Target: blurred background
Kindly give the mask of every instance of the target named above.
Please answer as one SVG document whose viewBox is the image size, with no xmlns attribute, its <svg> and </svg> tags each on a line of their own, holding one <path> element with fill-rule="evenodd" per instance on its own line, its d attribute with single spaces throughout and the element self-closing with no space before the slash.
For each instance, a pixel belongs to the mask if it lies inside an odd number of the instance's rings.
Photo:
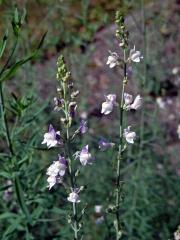
<svg viewBox="0 0 180 240">
<path fill-rule="evenodd" d="M 16 153 L 16 157 L 9 156 L 9 152 L 3 122 L 0 128 L 0 180 L 1 184 L 0 191 L 1 196 L 0 205 L 0 233 L 1 239 L 61 239 L 65 240 L 72 239 L 71 232 L 67 223 L 67 212 L 71 208 L 66 201 L 66 195 L 62 187 L 57 187 L 49 192 L 46 187 L 46 170 L 50 163 L 56 159 L 57 150 L 47 150 L 40 145 L 44 135 L 50 122 L 58 129 L 60 116 L 53 109 L 53 99 L 56 95 L 56 62 L 59 55 L 63 53 L 76 87 L 81 92 L 78 101 L 78 117 L 88 119 L 89 135 L 84 137 L 78 143 L 79 148 L 88 142 L 95 157 L 96 161 L 93 166 L 82 171 L 80 183 L 87 184 L 87 189 L 81 198 L 88 203 L 87 212 L 84 219 L 85 240 L 111 240 L 111 215 L 106 219 L 101 219 L 102 213 L 97 213 L 94 209 L 96 205 L 103 205 L 102 209 L 106 208 L 111 200 L 112 194 L 112 187 L 115 183 L 114 169 L 116 156 L 113 150 L 103 153 L 98 150 L 97 143 L 102 136 L 113 142 L 118 140 L 118 116 L 115 112 L 107 117 L 101 116 L 101 105 L 105 94 L 115 93 L 119 96 L 122 77 L 122 71 L 115 68 L 111 69 L 106 65 L 109 50 L 122 54 L 115 36 L 114 18 L 116 10 L 120 9 L 124 13 L 129 34 L 129 48 L 135 47 L 141 51 L 144 57 L 143 62 L 128 69 L 129 81 L 126 92 L 135 95 L 139 93 L 144 97 L 144 104 L 141 112 L 130 112 L 126 120 L 135 129 L 138 136 L 135 146 L 128 148 L 128 154 L 122 165 L 122 169 L 124 196 L 122 207 L 122 216 L 124 228 L 124 239 L 133 240 L 161 240 L 176 239 L 174 233 L 180 224 L 180 193 L 179 189 L 180 179 L 180 100 L 179 96 L 180 78 L 179 52 L 180 48 L 179 22 L 180 0 L 110 0 L 18 0 L 0 0 L 0 41 L 5 43 L 4 36 L 8 33 L 6 48 L 0 58 L 0 64 L 1 70 L 6 63 L 17 39 L 12 23 L 18 16 L 23 16 L 21 24 L 15 51 L 11 61 L 7 63 L 7 68 L 12 70 L 3 83 L 3 89 L 6 114 L 11 136 Z M 27 59 L 37 47 L 43 36 L 46 36 L 36 58 Z M 18 173 L 19 182 L 12 183 L 11 179 L 14 172 Z M 31 216 L 31 225 L 26 224 L 27 210 Z M 19 64 L 15 65 L 18 61 L 24 61 Z M 4 118 L 1 111 L 1 120 Z"/>
</svg>

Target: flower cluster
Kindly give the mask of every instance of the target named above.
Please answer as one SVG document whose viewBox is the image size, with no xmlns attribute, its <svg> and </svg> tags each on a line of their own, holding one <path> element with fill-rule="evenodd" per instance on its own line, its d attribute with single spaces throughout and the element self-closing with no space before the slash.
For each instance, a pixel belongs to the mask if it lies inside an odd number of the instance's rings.
<svg viewBox="0 0 180 240">
<path fill-rule="evenodd" d="M 53 162 L 48 168 L 46 173 L 48 177 L 47 179 L 49 191 L 56 184 L 63 183 L 66 172 L 69 171 L 69 174 L 72 174 L 72 169 L 71 162 L 70 157 L 71 159 L 70 153 L 66 152 L 67 146 L 72 139 L 79 134 L 85 134 L 88 129 L 86 120 L 82 119 L 79 126 L 77 130 L 73 132 L 72 136 L 70 135 L 69 130 L 72 124 L 72 122 L 75 117 L 77 109 L 77 104 L 75 100 L 79 93 L 78 90 L 73 91 L 73 83 L 70 79 L 70 73 L 67 69 L 62 56 L 60 56 L 57 63 L 58 70 L 57 74 L 57 78 L 59 85 L 57 89 L 58 96 L 54 98 L 54 111 L 60 111 L 65 115 L 61 119 L 61 125 L 64 125 L 65 134 L 61 134 L 60 131 L 56 131 L 51 123 L 49 126 L 48 132 L 44 134 L 44 138 L 41 144 L 47 144 L 47 148 L 61 147 L 62 155 L 58 154 L 58 160 Z M 83 167 L 84 166 L 91 164 L 93 159 L 89 149 L 88 144 L 82 148 L 79 154 L 79 160 Z M 79 191 L 77 187 L 73 183 L 73 186 L 71 186 L 69 195 L 67 199 L 73 203 L 80 203 L 79 194 L 78 196 Z"/>
<path fill-rule="evenodd" d="M 49 176 L 47 180 L 47 181 L 49 185 L 49 189 L 50 189 L 57 183 L 61 183 L 63 180 L 63 176 L 65 175 L 67 166 L 67 160 L 65 160 L 65 158 L 60 155 L 57 157 L 59 157 L 58 161 L 54 161 L 47 170 L 47 173 L 45 173 Z"/>
<path fill-rule="evenodd" d="M 129 34 L 127 30 L 126 30 L 124 18 L 118 11 L 116 14 L 116 22 L 117 26 L 116 35 L 119 41 L 119 46 L 123 49 L 123 54 L 112 52 L 111 51 L 106 63 L 110 68 L 119 67 L 123 66 L 124 76 L 121 83 L 122 87 L 121 93 L 119 97 L 121 99 L 117 99 L 116 94 L 112 93 L 105 96 L 105 100 L 102 104 L 101 113 L 105 115 L 110 114 L 113 110 L 115 106 L 119 108 L 119 138 L 117 158 L 116 181 L 116 188 L 113 194 L 116 196 L 115 205 L 113 205 L 113 209 L 116 209 L 116 219 L 114 222 L 116 233 L 116 239 L 120 239 L 122 235 L 119 211 L 121 200 L 122 199 L 121 195 L 120 172 L 120 162 L 123 158 L 124 152 L 126 148 L 126 144 L 134 144 L 136 138 L 136 134 L 132 129 L 131 131 L 131 126 L 124 127 L 124 119 L 123 121 L 124 113 L 122 112 L 131 110 L 136 111 L 141 107 L 143 102 L 142 97 L 138 94 L 135 98 L 130 94 L 125 92 L 125 88 L 128 82 L 128 76 L 127 72 L 129 67 L 128 65 L 131 63 L 139 63 L 143 58 L 140 51 L 136 50 L 135 46 L 129 50 L 128 47 L 128 36 Z M 116 145 L 103 139 L 99 143 L 99 148 L 103 151 Z M 124 56 L 122 60 L 120 56 Z"/>
</svg>

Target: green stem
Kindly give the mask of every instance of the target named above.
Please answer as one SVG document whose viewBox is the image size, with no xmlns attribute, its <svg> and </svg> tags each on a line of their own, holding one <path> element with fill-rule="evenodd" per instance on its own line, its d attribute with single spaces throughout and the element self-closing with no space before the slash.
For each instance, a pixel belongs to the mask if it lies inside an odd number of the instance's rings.
<svg viewBox="0 0 180 240">
<path fill-rule="evenodd" d="M 69 143 L 70 139 L 69 138 L 69 126 L 67 122 L 66 132 L 66 148 L 68 160 L 68 168 L 70 176 L 71 190 L 73 191 L 75 187 L 74 179 L 73 175 L 72 166 L 72 162 L 69 147 Z M 73 226 L 74 236 L 74 240 L 78 240 L 78 229 L 77 212 L 77 208 L 76 203 L 73 203 L 73 221 L 74 219 Z M 67 121 L 68 121 L 69 117 L 68 105 L 67 92 L 67 88 L 65 83 L 62 84 L 64 94 L 65 106 L 65 116 Z"/>
<path fill-rule="evenodd" d="M 120 238 L 120 231 L 121 229 L 119 209 L 120 209 L 121 193 L 120 174 L 121 162 L 123 158 L 122 154 L 123 144 L 123 115 L 124 109 L 123 111 L 124 99 L 124 95 L 125 87 L 127 79 L 127 71 L 126 54 L 126 50 L 124 50 L 124 76 L 122 88 L 121 95 L 119 117 L 120 121 L 119 130 L 119 147 L 117 159 L 117 170 L 116 189 L 116 222 L 117 220 L 116 239 L 119 240 Z"/>
</svg>

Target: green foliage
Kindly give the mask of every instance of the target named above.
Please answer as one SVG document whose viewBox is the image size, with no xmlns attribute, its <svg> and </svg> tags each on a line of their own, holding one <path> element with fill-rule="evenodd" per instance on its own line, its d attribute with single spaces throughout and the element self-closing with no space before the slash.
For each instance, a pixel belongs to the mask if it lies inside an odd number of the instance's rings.
<svg viewBox="0 0 180 240">
<path fill-rule="evenodd" d="M 7 30 L 3 30 L 0 42 L 0 87 L 1 91 L 0 138 L 0 240 L 21 239 L 51 239 L 56 240 L 60 239 L 67 240 L 72 239 L 71 230 L 68 224 L 67 212 L 71 212 L 70 206 L 67 202 L 67 195 L 60 186 L 49 191 L 46 186 L 46 170 L 50 163 L 56 159 L 56 154 L 41 145 L 43 135 L 47 128 L 41 127 L 50 122 L 55 122 L 56 113 L 49 112 L 49 96 L 42 100 L 37 89 L 40 84 L 37 79 L 33 74 L 33 66 L 39 58 L 43 58 L 44 54 L 41 49 L 50 51 L 60 42 L 61 48 L 68 46 L 70 50 L 65 53 L 73 70 L 71 75 L 80 82 L 74 81 L 82 93 L 80 109 L 84 109 L 87 104 L 87 98 L 94 93 L 87 93 L 87 84 L 84 80 L 88 59 L 93 50 L 79 54 L 79 46 L 86 48 L 88 43 L 93 41 L 94 33 L 102 26 L 108 23 L 111 16 L 106 13 L 104 5 L 97 4 L 94 8 L 89 1 L 83 0 L 78 6 L 80 10 L 75 16 L 70 12 L 74 4 L 70 1 L 51 1 L 42 0 L 37 3 L 46 5 L 48 13 L 44 21 L 31 32 L 26 20 L 32 18 L 25 9 L 21 12 L 16 7 L 13 14 L 9 4 L 8 16 Z M 154 99 L 147 96 L 149 92 L 159 92 L 160 83 L 159 79 L 167 73 L 165 69 L 157 69 L 157 62 L 153 62 L 153 57 L 158 58 L 158 50 L 156 55 L 148 56 L 145 62 L 147 66 L 147 83 L 143 86 L 144 70 L 135 67 L 135 79 L 140 79 L 138 84 L 145 95 L 144 113 L 140 127 L 136 131 L 140 137 L 134 149 L 128 149 L 128 156 L 123 162 L 121 171 L 123 182 L 124 193 L 122 197 L 123 205 L 121 212 L 123 220 L 123 239 L 134 240 L 160 240 L 171 239 L 179 224 L 180 209 L 179 178 L 165 148 L 164 131 L 159 123 L 156 107 L 151 113 L 148 108 L 148 104 L 154 105 Z M 81 139 L 76 143 L 80 148 L 85 140 L 92 142 L 91 148 L 96 159 L 94 164 L 89 169 L 80 169 L 79 186 L 88 183 L 82 195 L 82 201 L 87 203 L 85 214 L 82 220 L 84 235 L 84 239 L 93 240 L 114 240 L 113 212 L 109 203 L 114 198 L 112 188 L 115 184 L 114 172 L 116 157 L 116 153 L 113 149 L 101 154 L 97 147 L 100 136 L 106 134 L 117 140 L 117 135 L 115 131 L 116 121 L 102 128 L 99 121 L 92 117 L 89 120 L 89 128 L 92 134 L 84 140 Z M 103 222 L 96 224 L 100 216 L 94 212 L 94 206 L 103 204 L 103 213 L 107 213 Z M 44 29 L 37 29 L 47 24 L 48 34 L 44 34 Z M 159 153 L 155 148 L 161 147 L 165 153 Z M 4 6 L 7 1 L 0 0 L 0 6 Z M 55 71 L 51 76 L 51 81 L 55 81 Z M 71 152 L 77 150 L 72 143 Z M 112 13 L 117 6 L 114 0 Z M 57 16 L 57 12 L 59 17 L 52 21 L 52 16 Z M 140 139 L 143 139 L 143 143 L 140 147 Z M 75 68 L 79 65 L 80 72 Z"/>
</svg>

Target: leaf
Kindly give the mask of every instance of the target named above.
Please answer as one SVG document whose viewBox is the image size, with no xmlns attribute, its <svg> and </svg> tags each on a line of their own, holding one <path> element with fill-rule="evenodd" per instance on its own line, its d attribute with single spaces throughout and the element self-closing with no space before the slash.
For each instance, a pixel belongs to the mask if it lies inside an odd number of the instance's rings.
<svg viewBox="0 0 180 240">
<path fill-rule="evenodd" d="M 6 70 L 3 75 L 0 79 L 0 82 L 2 82 L 12 77 L 22 65 L 31 60 L 36 56 L 34 54 L 24 59 L 19 61 L 13 65 L 10 69 Z"/>
<path fill-rule="evenodd" d="M 24 196 L 22 188 L 18 177 L 16 175 L 15 180 L 15 189 L 18 201 L 20 206 L 28 221 L 30 224 L 31 220 L 30 215 L 28 209 L 26 205 Z"/>
<path fill-rule="evenodd" d="M 14 213 L 9 212 L 5 212 L 5 213 L 0 214 L 0 220 L 4 219 L 8 218 L 6 219 L 11 219 L 16 217 L 18 216 Z"/>
<path fill-rule="evenodd" d="M 8 30 L 6 30 L 6 31 L 3 38 L 2 43 L 0 45 L 0 58 L 1 58 L 3 54 L 6 47 L 8 36 Z"/>
<path fill-rule="evenodd" d="M 0 82 L 1 82 L 5 81 L 15 75 L 15 74 L 19 68 L 27 62 L 33 60 L 31 59 L 35 59 L 37 57 L 39 49 L 40 49 L 43 43 L 47 32 L 42 36 L 42 37 L 35 51 L 29 56 L 19 61 L 14 64 L 8 69 L 6 70 L 2 76 L 1 75 Z"/>
<path fill-rule="evenodd" d="M 9 172 L 1 171 L 0 173 L 0 177 L 1 176 L 5 178 L 10 179 L 11 178 L 11 174 L 7 173 Z"/>
<path fill-rule="evenodd" d="M 19 218 L 18 218 L 11 223 L 13 224 L 9 224 L 7 229 L 6 230 L 3 235 L 3 239 L 8 235 L 16 230 L 20 227 L 22 227 L 20 224 L 21 219 Z"/>
<path fill-rule="evenodd" d="M 41 206 L 39 206 L 33 211 L 32 216 L 32 218 L 36 220 L 39 218 L 40 218 L 40 216 L 44 210 L 45 209 Z"/>
</svg>

